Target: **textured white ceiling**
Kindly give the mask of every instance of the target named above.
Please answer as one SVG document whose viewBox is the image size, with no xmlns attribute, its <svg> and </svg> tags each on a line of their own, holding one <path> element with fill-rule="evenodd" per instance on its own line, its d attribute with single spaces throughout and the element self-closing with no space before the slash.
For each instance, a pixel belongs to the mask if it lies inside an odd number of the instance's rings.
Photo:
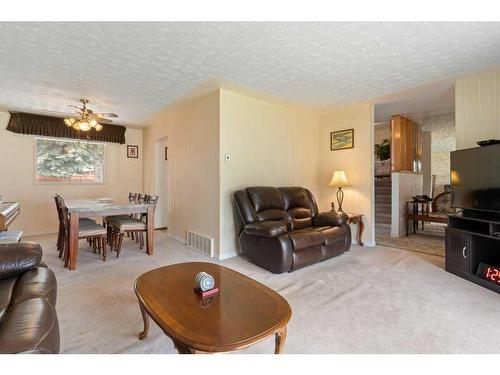
<svg viewBox="0 0 500 375">
<path fill-rule="evenodd" d="M 423 86 L 393 95 L 386 98 L 382 98 L 376 101 L 374 118 L 375 122 L 389 121 L 393 115 L 400 114 L 419 122 L 427 118 L 449 113 L 454 112 L 455 104 L 455 93 L 453 81 L 440 81 L 435 83 Z"/>
<path fill-rule="evenodd" d="M 56 111 L 67 112 L 67 104 L 73 104 L 82 96 L 88 97 L 98 110 L 117 112 L 120 116 L 117 123 L 138 124 L 154 112 L 186 95 L 197 86 L 210 79 L 219 78 L 280 99 L 316 107 L 340 106 L 384 95 L 440 79 L 448 78 L 500 64 L 500 23 L 0 23 L 0 105 L 10 109 L 49 113 Z"/>
</svg>

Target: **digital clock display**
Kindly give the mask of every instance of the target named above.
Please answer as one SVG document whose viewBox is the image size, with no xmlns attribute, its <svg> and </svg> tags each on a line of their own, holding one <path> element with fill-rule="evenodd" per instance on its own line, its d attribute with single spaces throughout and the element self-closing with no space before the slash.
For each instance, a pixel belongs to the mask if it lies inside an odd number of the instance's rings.
<svg viewBox="0 0 500 375">
<path fill-rule="evenodd" d="M 498 267 L 491 266 L 483 263 L 480 263 L 478 268 L 477 275 L 484 279 L 496 284 L 500 284 L 500 268 Z"/>
</svg>

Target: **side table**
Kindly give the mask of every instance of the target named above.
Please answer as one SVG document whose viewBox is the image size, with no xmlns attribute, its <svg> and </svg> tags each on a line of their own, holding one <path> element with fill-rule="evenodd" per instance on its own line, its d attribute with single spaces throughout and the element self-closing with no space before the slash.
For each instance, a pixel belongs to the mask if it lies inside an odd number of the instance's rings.
<svg viewBox="0 0 500 375">
<path fill-rule="evenodd" d="M 359 229 L 358 232 L 358 239 L 357 241 L 359 246 L 364 246 L 364 244 L 362 241 L 362 236 L 364 229 L 364 224 L 362 219 L 364 215 L 363 214 L 349 213 L 345 213 L 348 217 L 348 224 L 358 224 Z"/>
</svg>

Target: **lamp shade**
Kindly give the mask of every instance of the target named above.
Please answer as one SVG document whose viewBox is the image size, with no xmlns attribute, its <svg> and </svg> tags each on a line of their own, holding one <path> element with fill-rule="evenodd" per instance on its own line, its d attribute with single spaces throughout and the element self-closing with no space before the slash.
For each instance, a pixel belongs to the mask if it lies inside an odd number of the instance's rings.
<svg viewBox="0 0 500 375">
<path fill-rule="evenodd" d="M 328 186 L 333 187 L 343 187 L 348 186 L 348 181 L 345 172 L 341 170 L 337 171 L 334 171 L 332 178 Z"/>
</svg>

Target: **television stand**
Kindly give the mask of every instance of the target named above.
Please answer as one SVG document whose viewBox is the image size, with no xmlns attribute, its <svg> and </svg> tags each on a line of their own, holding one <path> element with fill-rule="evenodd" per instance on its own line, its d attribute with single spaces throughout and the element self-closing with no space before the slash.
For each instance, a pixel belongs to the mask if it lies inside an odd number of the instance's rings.
<svg viewBox="0 0 500 375">
<path fill-rule="evenodd" d="M 481 277 L 476 274 L 481 263 L 500 268 L 500 220 L 495 218 L 488 218 L 458 214 L 449 216 L 448 227 L 446 228 L 445 261 L 445 269 L 449 272 L 496 292 L 500 294 L 500 284 L 496 284 Z"/>
</svg>

